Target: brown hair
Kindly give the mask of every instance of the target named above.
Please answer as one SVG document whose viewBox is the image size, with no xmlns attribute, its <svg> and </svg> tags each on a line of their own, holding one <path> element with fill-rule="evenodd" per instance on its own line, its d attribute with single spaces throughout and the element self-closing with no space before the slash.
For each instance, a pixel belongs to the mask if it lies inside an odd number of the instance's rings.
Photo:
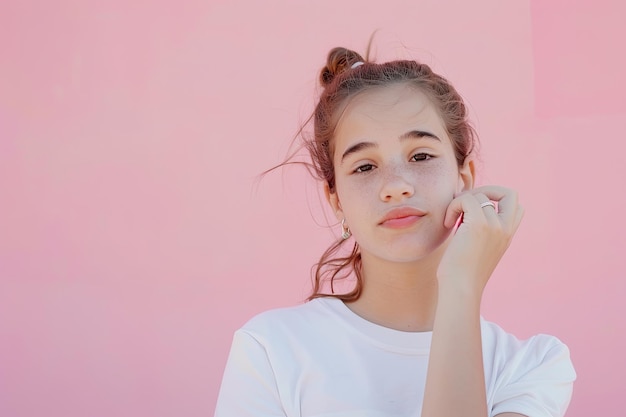
<svg viewBox="0 0 626 417">
<path fill-rule="evenodd" d="M 312 171 L 317 178 L 327 183 L 331 193 L 335 192 L 335 174 L 333 162 L 333 136 L 342 110 L 351 98 L 364 91 L 399 83 L 406 83 L 416 87 L 430 99 L 442 120 L 452 143 L 458 165 L 462 166 L 477 143 L 477 135 L 468 120 L 466 107 L 460 95 L 446 79 L 432 71 L 429 66 L 410 60 L 400 60 L 377 64 L 346 48 L 334 48 L 328 54 L 326 66 L 321 70 L 320 81 L 323 88 L 317 105 L 312 116 L 314 127 L 313 138 L 307 138 L 303 135 L 304 145 L 309 152 L 312 162 Z M 351 253 L 342 257 L 339 253 L 345 241 L 341 238 L 324 252 L 316 266 L 313 290 L 308 300 L 325 296 L 333 296 L 346 301 L 356 301 L 362 292 L 361 256 L 358 243 L 355 242 Z M 335 294 L 334 289 L 335 280 L 349 277 L 353 271 L 357 282 L 354 289 L 347 293 Z M 331 294 L 324 294 L 321 288 L 324 281 L 330 281 Z"/>
</svg>

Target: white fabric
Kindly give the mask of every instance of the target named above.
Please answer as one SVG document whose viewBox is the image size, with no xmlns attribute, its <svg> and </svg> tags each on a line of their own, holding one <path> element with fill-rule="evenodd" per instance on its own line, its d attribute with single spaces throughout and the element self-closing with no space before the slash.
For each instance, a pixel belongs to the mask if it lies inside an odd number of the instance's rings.
<svg viewBox="0 0 626 417">
<path fill-rule="evenodd" d="M 404 417 L 420 415 L 432 332 L 401 332 L 373 324 L 356 315 L 336 298 L 320 298 L 299 306 L 269 311 L 258 315 L 236 332 L 224 375 L 216 409 L 215 417 L 264 417 L 268 416 L 309 417 Z M 505 412 L 514 412 L 533 417 L 562 416 L 570 401 L 575 374 L 567 347 L 553 336 L 538 335 L 521 342 L 494 324 L 483 320 L 481 325 L 488 408 L 492 416 Z"/>
</svg>

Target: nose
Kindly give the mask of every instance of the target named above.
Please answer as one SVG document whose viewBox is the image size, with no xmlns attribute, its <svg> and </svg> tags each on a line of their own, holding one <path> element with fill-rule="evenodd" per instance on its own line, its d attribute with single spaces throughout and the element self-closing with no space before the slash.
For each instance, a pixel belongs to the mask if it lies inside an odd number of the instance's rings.
<svg viewBox="0 0 626 417">
<path fill-rule="evenodd" d="M 386 177 L 380 192 L 380 196 L 381 200 L 386 202 L 395 201 L 400 201 L 403 199 L 412 197 L 415 192 L 414 186 L 403 176 L 395 173 Z"/>
</svg>

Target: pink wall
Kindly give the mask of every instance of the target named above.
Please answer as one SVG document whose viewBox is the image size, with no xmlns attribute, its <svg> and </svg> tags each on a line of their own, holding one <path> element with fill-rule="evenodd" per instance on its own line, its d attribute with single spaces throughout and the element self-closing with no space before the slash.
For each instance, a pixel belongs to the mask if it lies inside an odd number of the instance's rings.
<svg viewBox="0 0 626 417">
<path fill-rule="evenodd" d="M 519 189 L 527 214 L 517 237 L 490 284 L 484 305 L 484 315 L 523 337 L 539 331 L 556 334 L 570 346 L 579 377 L 568 416 L 613 415 L 621 409 L 625 360 L 625 232 L 620 220 L 626 210 L 623 124 L 626 119 L 626 62 L 620 44 L 626 33 L 620 20 L 626 11 L 619 1 L 599 0 L 586 5 L 562 1 L 389 1 L 384 3 L 347 0 L 240 2 L 199 1 L 99 2 L 8 0 L 0 5 L 0 372 L 0 416 L 211 416 L 232 332 L 253 314 L 271 307 L 296 303 L 308 293 L 310 268 L 333 235 L 326 225 L 315 183 L 300 169 L 288 169 L 255 183 L 255 175 L 281 160 L 298 125 L 311 108 L 317 73 L 329 48 L 340 45 L 363 49 L 372 30 L 381 28 L 375 43 L 381 60 L 411 54 L 448 76 L 469 101 L 483 144 L 482 183 L 502 183 Z"/>
</svg>

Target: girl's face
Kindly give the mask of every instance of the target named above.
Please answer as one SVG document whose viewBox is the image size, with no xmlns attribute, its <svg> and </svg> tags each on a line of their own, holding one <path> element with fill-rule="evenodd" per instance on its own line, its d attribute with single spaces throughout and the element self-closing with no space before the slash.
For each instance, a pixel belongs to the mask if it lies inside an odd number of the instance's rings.
<svg viewBox="0 0 626 417">
<path fill-rule="evenodd" d="M 451 232 L 444 224 L 444 214 L 455 193 L 473 187 L 473 164 L 469 159 L 463 167 L 458 167 L 452 145 L 437 111 L 424 94 L 408 84 L 398 84 L 366 91 L 353 98 L 346 108 L 337 126 L 334 141 L 334 161 L 336 188 L 334 193 L 326 193 L 339 221 L 343 219 L 361 248 L 361 254 L 395 262 L 409 262 L 423 259 L 444 243 Z"/>
</svg>

